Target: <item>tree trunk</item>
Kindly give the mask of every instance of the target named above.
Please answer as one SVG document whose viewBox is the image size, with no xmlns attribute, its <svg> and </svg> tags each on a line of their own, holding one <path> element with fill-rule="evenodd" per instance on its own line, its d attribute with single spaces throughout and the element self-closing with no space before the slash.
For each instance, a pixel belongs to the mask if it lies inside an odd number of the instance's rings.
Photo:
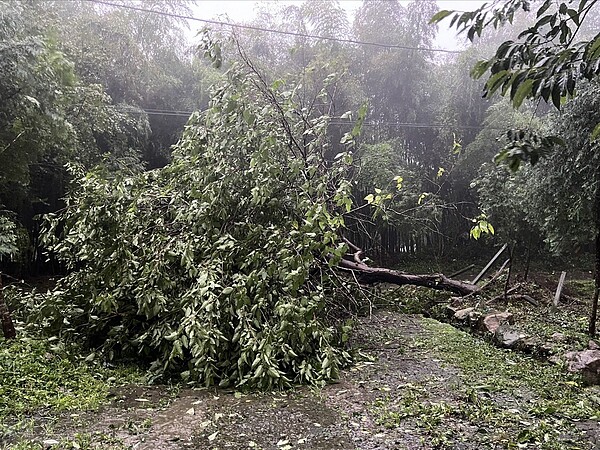
<svg viewBox="0 0 600 450">
<path fill-rule="evenodd" d="M 595 285 L 594 295 L 592 303 L 592 307 L 590 315 L 589 328 L 589 336 L 594 337 L 596 333 L 596 324 L 598 308 L 598 302 L 600 291 L 600 187 L 597 182 L 596 186 L 595 203 L 595 231 L 596 235 L 595 250 L 595 273 L 594 277 Z"/>
<path fill-rule="evenodd" d="M 528 281 L 529 269 L 530 269 L 531 257 L 532 236 L 531 232 L 529 232 L 527 250 L 526 264 L 525 268 L 524 277 L 524 281 L 526 282 Z"/>
<path fill-rule="evenodd" d="M 5 339 L 13 339 L 16 337 L 16 333 L 10 312 L 4 298 L 3 292 L 2 279 L 0 274 L 0 320 L 2 324 L 2 328 Z"/>
<path fill-rule="evenodd" d="M 477 292 L 480 288 L 473 284 L 451 279 L 441 274 L 410 274 L 385 268 L 370 267 L 363 263 L 359 262 L 360 256 L 356 256 L 354 261 L 342 259 L 339 264 L 340 268 L 357 272 L 361 281 L 367 284 L 371 284 L 379 282 L 384 282 L 399 285 L 410 285 L 421 286 L 439 290 L 449 291 L 463 296 Z"/>
</svg>

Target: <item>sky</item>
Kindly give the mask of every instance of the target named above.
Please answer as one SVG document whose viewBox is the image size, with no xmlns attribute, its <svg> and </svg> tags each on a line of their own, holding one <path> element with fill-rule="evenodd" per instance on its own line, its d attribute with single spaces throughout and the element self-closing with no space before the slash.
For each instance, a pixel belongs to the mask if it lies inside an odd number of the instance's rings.
<svg viewBox="0 0 600 450">
<path fill-rule="evenodd" d="M 231 22 L 246 22 L 251 20 L 255 16 L 254 11 L 257 0 L 199 0 L 193 10 L 194 17 L 205 19 L 223 18 L 222 15 L 227 15 Z M 433 45 L 438 48 L 453 49 L 464 48 L 464 39 L 456 37 L 455 30 L 449 30 L 442 21 L 439 30 L 438 37 Z M 437 0 L 440 9 L 445 9 L 465 11 L 473 10 L 483 4 L 485 0 Z M 360 6 L 363 0 L 340 0 L 340 3 L 348 13 L 351 22 L 355 12 Z M 289 4 L 301 4 L 304 0 L 266 0 L 267 2 Z M 401 1 L 401 3 L 409 3 L 406 1 Z"/>
</svg>

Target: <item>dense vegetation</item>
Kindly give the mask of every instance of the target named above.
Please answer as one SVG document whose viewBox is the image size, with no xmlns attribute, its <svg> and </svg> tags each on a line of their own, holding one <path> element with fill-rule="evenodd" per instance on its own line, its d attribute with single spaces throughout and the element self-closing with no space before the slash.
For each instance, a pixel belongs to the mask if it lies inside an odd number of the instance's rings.
<svg viewBox="0 0 600 450">
<path fill-rule="evenodd" d="M 89 2 L 0 2 L 0 162 L 3 168 L 0 178 L 0 251 L 6 271 L 14 275 L 56 270 L 64 276 L 47 296 L 11 297 L 10 308 L 20 307 L 28 324 L 65 338 L 75 339 L 111 358 L 138 357 L 150 363 L 154 376 L 178 374 L 194 383 L 268 387 L 303 382 L 318 383 L 334 377 L 351 356 L 343 349 L 348 334 L 347 312 L 361 307 L 356 278 L 336 266 L 350 252 L 358 264 L 364 264 L 363 253 L 396 265 L 409 255 L 450 256 L 490 250 L 498 243 L 508 242 L 516 253 L 564 254 L 589 251 L 595 238 L 590 225 L 599 222 L 597 165 L 600 38 L 581 24 L 593 22 L 598 13 L 597 1 L 581 2 L 577 9 L 547 2 L 531 13 L 527 2 L 509 1 L 502 15 L 517 26 L 488 30 L 464 52 L 439 52 L 433 48 L 437 27 L 429 23 L 450 16 L 433 1 L 364 1 L 351 23 L 338 2 L 309 0 L 300 5 L 262 5 L 250 28 L 230 30 L 226 25 L 202 33 L 199 49 L 187 44 L 183 16 L 193 14 L 187 2 L 160 1 L 152 12 L 133 1 L 110 6 Z M 487 9 L 453 19 L 472 39 L 495 21 Z M 473 65 L 477 76 L 492 71 L 481 99 L 482 86 L 468 77 Z M 536 46 L 547 25 L 558 48 Z M 504 44 L 537 14 L 541 18 L 512 44 Z M 523 160 L 535 164 L 515 173 L 493 163 L 494 156 L 516 170 Z M 561 113 L 526 99 L 550 101 Z M 499 89 L 512 101 L 490 96 Z M 265 27 L 285 34 L 265 34 Z"/>
</svg>

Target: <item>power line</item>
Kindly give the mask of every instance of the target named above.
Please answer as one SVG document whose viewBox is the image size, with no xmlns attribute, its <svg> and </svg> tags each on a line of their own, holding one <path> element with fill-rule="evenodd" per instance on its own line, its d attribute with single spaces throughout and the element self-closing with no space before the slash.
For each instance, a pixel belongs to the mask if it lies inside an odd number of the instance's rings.
<svg viewBox="0 0 600 450">
<path fill-rule="evenodd" d="M 471 126 L 465 125 L 455 126 L 443 124 L 429 123 L 388 122 L 381 122 L 365 121 L 362 125 L 374 127 L 393 127 L 402 128 L 425 129 L 437 128 L 438 129 L 465 130 L 480 130 L 484 128 L 483 126 Z M 117 107 L 120 111 L 135 114 L 143 114 L 161 116 L 189 117 L 194 111 L 165 110 L 163 109 L 139 109 L 121 108 Z M 330 125 L 344 125 L 353 126 L 355 122 L 341 120 L 341 117 L 331 117 Z M 493 129 L 502 129 L 500 128 L 490 128 Z"/>
<path fill-rule="evenodd" d="M 422 129 L 428 129 L 435 128 L 440 129 L 463 130 L 480 130 L 484 128 L 483 126 L 471 126 L 465 125 L 455 126 L 443 124 L 419 123 L 388 122 L 368 122 L 366 121 L 361 125 L 375 127 L 388 127 Z M 329 124 L 336 125 L 355 125 L 351 122 L 337 122 L 333 121 Z M 490 128 L 493 129 L 501 129 L 499 128 Z"/>
<path fill-rule="evenodd" d="M 180 19 L 189 20 L 216 25 L 230 26 L 233 28 L 237 28 L 291 36 L 338 42 L 359 45 L 364 45 L 390 49 L 436 52 L 455 54 L 462 53 L 458 50 L 439 49 L 423 47 L 398 45 L 364 41 L 307 34 L 266 28 L 207 19 L 201 19 L 196 17 L 158 11 L 130 5 L 117 4 L 101 0 L 86 0 L 89 2 L 120 8 L 155 14 Z"/>
</svg>

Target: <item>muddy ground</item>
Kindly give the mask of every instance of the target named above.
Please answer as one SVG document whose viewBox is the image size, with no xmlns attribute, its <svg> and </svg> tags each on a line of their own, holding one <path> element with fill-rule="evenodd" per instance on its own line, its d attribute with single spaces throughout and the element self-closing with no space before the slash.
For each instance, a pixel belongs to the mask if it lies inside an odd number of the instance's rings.
<svg viewBox="0 0 600 450">
<path fill-rule="evenodd" d="M 181 389 L 162 387 L 130 386 L 116 389 L 111 404 L 95 412 L 73 412 L 57 417 L 40 413 L 29 438 L 47 448 L 84 448 L 153 450 L 158 449 L 276 449 L 280 450 L 303 449 L 481 449 L 485 448 L 574 449 L 600 449 L 600 431 L 590 398 L 597 397 L 600 411 L 600 394 L 596 388 L 580 388 L 577 381 L 558 374 L 549 379 L 559 393 L 574 388 L 572 397 L 553 396 L 554 388 L 545 393 L 545 383 L 538 378 L 555 370 L 546 364 L 495 348 L 450 326 L 418 316 L 386 311 L 376 313 L 362 320 L 356 331 L 354 344 L 362 349 L 360 361 L 343 373 L 340 381 L 320 389 L 300 388 L 285 392 L 250 394 L 229 391 Z M 579 403 L 587 408 L 583 413 L 572 411 Z"/>
</svg>

